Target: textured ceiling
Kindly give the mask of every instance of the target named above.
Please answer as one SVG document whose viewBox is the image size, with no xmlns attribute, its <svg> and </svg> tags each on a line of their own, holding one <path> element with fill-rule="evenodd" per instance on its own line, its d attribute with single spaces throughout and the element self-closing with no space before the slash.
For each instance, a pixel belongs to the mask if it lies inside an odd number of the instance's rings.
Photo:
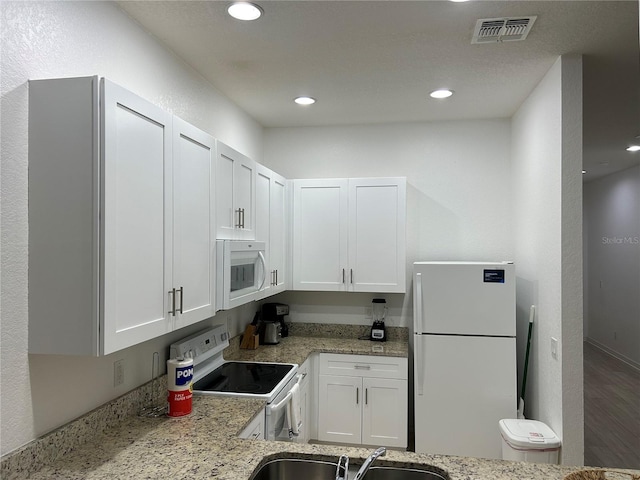
<svg viewBox="0 0 640 480">
<path fill-rule="evenodd" d="M 276 127 L 448 120 L 511 117 L 560 54 L 584 54 L 584 161 L 589 179 L 640 163 L 640 153 L 632 154 L 624 150 L 640 132 L 640 81 L 638 24 L 638 1 L 471 1 L 463 4 L 446 1 L 334 1 L 260 1 L 256 1 L 264 10 L 264 16 L 255 22 L 240 22 L 226 15 L 227 1 L 121 1 L 120 7 L 265 127 Z M 537 14 L 536 22 L 526 41 L 479 45 L 470 43 L 476 19 Z M 429 91 L 442 86 L 454 89 L 455 95 L 444 102 L 429 98 Z M 319 101 L 311 107 L 299 107 L 291 101 L 297 95 L 311 95 Z"/>
</svg>

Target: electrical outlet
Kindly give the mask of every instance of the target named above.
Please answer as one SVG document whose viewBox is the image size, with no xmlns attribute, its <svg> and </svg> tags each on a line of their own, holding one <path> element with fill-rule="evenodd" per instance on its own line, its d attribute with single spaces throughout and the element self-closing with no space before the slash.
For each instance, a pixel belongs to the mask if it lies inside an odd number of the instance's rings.
<svg viewBox="0 0 640 480">
<path fill-rule="evenodd" d="M 555 337 L 551 337 L 551 357 L 557 360 L 558 356 L 558 341 Z"/>
<path fill-rule="evenodd" d="M 366 306 L 365 309 L 365 319 L 372 319 L 372 307 L 370 306 Z"/>
<path fill-rule="evenodd" d="M 124 384 L 125 380 L 125 363 L 124 359 L 114 362 L 114 388 Z"/>
</svg>

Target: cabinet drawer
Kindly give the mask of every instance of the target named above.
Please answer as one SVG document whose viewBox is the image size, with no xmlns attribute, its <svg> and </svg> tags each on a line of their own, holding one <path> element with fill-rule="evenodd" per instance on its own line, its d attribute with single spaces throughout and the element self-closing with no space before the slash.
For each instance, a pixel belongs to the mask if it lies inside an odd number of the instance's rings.
<svg viewBox="0 0 640 480">
<path fill-rule="evenodd" d="M 354 376 L 372 378 L 383 378 L 408 379 L 408 363 L 406 358 L 364 355 L 338 354 L 320 354 L 320 375 L 339 375 Z"/>
<path fill-rule="evenodd" d="M 260 440 L 264 440 L 264 411 L 262 411 L 256 415 L 240 434 L 239 437 L 245 439 Z"/>
</svg>

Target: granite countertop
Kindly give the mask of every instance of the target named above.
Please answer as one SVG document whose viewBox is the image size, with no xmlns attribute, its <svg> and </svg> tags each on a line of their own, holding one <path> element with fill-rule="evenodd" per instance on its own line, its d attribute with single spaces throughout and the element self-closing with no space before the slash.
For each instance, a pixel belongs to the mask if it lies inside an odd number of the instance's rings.
<svg viewBox="0 0 640 480">
<path fill-rule="evenodd" d="M 340 454 L 349 454 L 350 463 L 358 463 L 370 453 L 369 449 L 347 447 L 260 441 L 238 439 L 237 435 L 262 407 L 261 401 L 203 396 L 196 396 L 194 400 L 192 415 L 178 419 L 133 417 L 127 424 L 110 430 L 95 441 L 88 443 L 29 477 L 36 480 L 47 479 L 201 479 L 218 478 L 232 480 L 247 480 L 257 466 L 273 458 L 289 457 L 306 458 L 311 456 L 336 461 Z M 452 480 L 562 479 L 564 475 L 574 469 L 565 467 L 431 455 L 422 455 L 408 452 L 388 451 L 386 458 L 376 460 L 379 465 L 399 462 L 403 465 L 432 465 L 447 471 Z"/>
<path fill-rule="evenodd" d="M 247 480 L 258 466 L 272 459 L 285 457 L 314 458 L 335 461 L 342 454 L 349 455 L 351 464 L 359 464 L 371 451 L 367 448 L 273 442 L 241 439 L 237 436 L 263 408 L 264 403 L 258 400 L 204 396 L 194 396 L 192 415 L 179 418 L 144 418 L 135 416 L 118 426 L 112 428 L 30 476 L 34 480 L 51 479 L 210 479 Z M 532 479 L 559 480 L 577 468 L 559 466 L 437 455 L 428 455 L 389 450 L 386 456 L 375 462 L 380 465 L 391 464 L 417 467 L 430 465 L 447 471 L 451 480 L 491 480 Z M 350 353 L 407 356 L 407 343 L 402 341 L 386 342 L 383 346 L 384 352 L 372 351 L 373 342 L 348 339 L 288 337 L 277 346 L 263 346 L 254 351 L 234 350 L 228 351 L 230 359 L 301 363 L 313 352 Z"/>
<path fill-rule="evenodd" d="M 241 350 L 233 345 L 225 351 L 224 356 L 226 360 L 259 361 L 302 364 L 311 353 L 327 353 L 373 355 L 377 355 L 397 357 L 408 357 L 408 341 L 396 340 L 381 342 L 375 342 L 350 338 L 308 337 L 289 336 L 281 339 L 279 345 L 262 345 L 256 350 Z"/>
</svg>

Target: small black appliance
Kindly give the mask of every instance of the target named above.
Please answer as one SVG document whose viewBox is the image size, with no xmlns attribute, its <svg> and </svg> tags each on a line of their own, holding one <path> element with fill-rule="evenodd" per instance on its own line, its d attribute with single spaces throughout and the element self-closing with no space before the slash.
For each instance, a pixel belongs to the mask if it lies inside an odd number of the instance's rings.
<svg viewBox="0 0 640 480">
<path fill-rule="evenodd" d="M 386 332 L 384 320 L 386 318 L 387 310 L 385 299 L 372 299 L 372 312 L 373 324 L 371 328 L 370 340 L 375 341 L 386 341 Z"/>
<path fill-rule="evenodd" d="M 261 314 L 260 343 L 263 344 L 277 344 L 280 342 L 280 338 L 288 336 L 288 328 L 284 321 L 284 317 L 289 314 L 289 305 L 278 303 L 266 303 L 262 305 Z"/>
</svg>

